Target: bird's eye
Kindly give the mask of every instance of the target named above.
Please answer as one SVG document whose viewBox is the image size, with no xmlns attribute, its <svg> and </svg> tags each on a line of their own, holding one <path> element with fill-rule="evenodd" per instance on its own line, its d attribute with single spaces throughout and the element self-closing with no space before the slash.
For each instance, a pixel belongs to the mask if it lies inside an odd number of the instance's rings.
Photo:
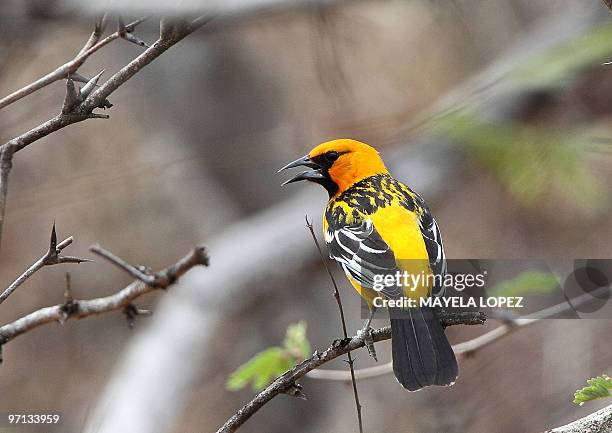
<svg viewBox="0 0 612 433">
<path fill-rule="evenodd" d="M 333 162 L 337 160 L 339 156 L 338 152 L 334 151 L 330 151 L 326 153 L 326 158 L 329 162 Z"/>
</svg>

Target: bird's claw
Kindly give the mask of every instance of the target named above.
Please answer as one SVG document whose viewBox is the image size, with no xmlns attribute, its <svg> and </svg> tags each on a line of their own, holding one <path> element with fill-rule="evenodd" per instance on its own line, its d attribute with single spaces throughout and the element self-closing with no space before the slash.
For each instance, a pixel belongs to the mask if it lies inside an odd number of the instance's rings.
<svg viewBox="0 0 612 433">
<path fill-rule="evenodd" d="M 372 328 L 369 326 L 364 327 L 364 328 L 357 331 L 357 336 L 363 340 L 366 347 L 370 356 L 376 361 L 378 361 L 376 351 L 374 346 L 374 342 L 372 332 Z"/>
</svg>

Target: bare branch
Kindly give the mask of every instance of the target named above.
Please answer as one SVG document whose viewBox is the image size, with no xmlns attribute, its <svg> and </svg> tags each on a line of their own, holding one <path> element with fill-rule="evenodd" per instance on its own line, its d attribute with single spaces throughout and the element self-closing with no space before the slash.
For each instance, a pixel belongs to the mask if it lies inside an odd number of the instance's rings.
<svg viewBox="0 0 612 433">
<path fill-rule="evenodd" d="M 6 289 L 0 294 L 0 304 L 4 302 L 12 293 L 36 272 L 44 267 L 64 263 L 80 263 L 90 261 L 87 259 L 70 256 L 61 256 L 60 253 L 74 241 L 72 235 L 58 244 L 57 243 L 57 237 L 54 223 L 51 232 L 49 250 L 22 274 Z"/>
<path fill-rule="evenodd" d="M 112 311 L 125 309 L 137 298 L 156 289 L 137 280 L 115 294 L 105 297 L 87 300 L 67 299 L 66 303 L 58 305 L 46 307 L 33 312 L 15 321 L 0 327 L 0 347 L 15 338 L 39 326 L 52 322 L 63 322 L 69 319 L 79 319 Z M 158 274 L 172 275 L 174 277 L 165 279 L 165 286 L 159 287 L 165 289 L 176 282 L 179 278 L 192 268 L 199 265 L 207 266 L 209 260 L 205 247 L 197 246 L 175 264 L 157 273 Z M 62 245 L 65 241 L 58 245 Z"/>
<path fill-rule="evenodd" d="M 286 391 L 309 372 L 349 352 L 364 347 L 363 337 L 354 336 L 348 340 L 341 340 L 335 342 L 323 352 L 315 351 L 312 357 L 305 360 L 276 379 L 230 418 L 222 427 L 218 429 L 216 433 L 230 433 L 234 432 L 255 413 L 274 397 Z M 482 325 L 486 319 L 485 314 L 480 312 L 454 313 L 441 312 L 439 316 L 440 322 L 445 327 L 459 324 L 470 325 Z M 391 338 L 391 327 L 387 326 L 373 331 L 372 335 L 374 342 L 380 342 Z"/>
<path fill-rule="evenodd" d="M 602 0 L 605 5 L 612 11 L 612 0 Z"/>
<path fill-rule="evenodd" d="M 71 74 L 76 72 L 91 55 L 114 40 L 120 38 L 118 31 L 101 40 L 100 39 L 103 29 L 103 20 L 97 23 L 92 34 L 80 52 L 71 60 L 60 66 L 53 71 L 22 88 L 8 95 L 0 100 L 0 109 L 1 109 L 27 96 L 56 81 L 66 78 Z M 136 26 L 142 22 L 144 18 L 132 22 L 125 28 L 129 32 L 133 31 Z"/>
</svg>

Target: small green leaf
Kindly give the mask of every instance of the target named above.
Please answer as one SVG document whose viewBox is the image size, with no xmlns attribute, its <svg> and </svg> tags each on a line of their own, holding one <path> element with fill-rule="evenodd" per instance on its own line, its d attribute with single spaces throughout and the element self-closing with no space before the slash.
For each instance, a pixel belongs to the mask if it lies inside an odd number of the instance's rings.
<svg viewBox="0 0 612 433">
<path fill-rule="evenodd" d="M 298 323 L 289 325 L 284 342 L 284 345 L 288 352 L 300 360 L 306 358 L 311 352 L 311 347 L 306 335 L 307 325 L 303 320 Z"/>
<path fill-rule="evenodd" d="M 259 353 L 242 365 L 230 375 L 226 384 L 227 389 L 234 391 L 245 388 L 251 382 L 254 391 L 258 391 L 264 388 L 274 379 L 282 374 L 311 354 L 310 344 L 306 337 L 306 331 L 307 327 L 305 322 L 299 322 L 288 327 L 283 347 L 273 346 Z"/>
<path fill-rule="evenodd" d="M 573 403 L 580 405 L 582 405 L 586 402 L 601 398 L 611 397 L 612 385 L 612 379 L 606 375 L 602 375 L 594 378 L 588 379 L 587 382 L 588 386 L 578 390 L 575 393 Z"/>
<path fill-rule="evenodd" d="M 269 383 L 271 379 L 279 375 L 292 365 L 285 352 L 281 347 L 271 347 L 257 354 L 231 374 L 227 382 L 226 387 L 230 390 L 238 390 L 246 387 L 251 381 L 255 390 L 260 390 Z"/>
<path fill-rule="evenodd" d="M 539 293 L 543 294 L 551 292 L 559 286 L 559 279 L 555 274 L 546 272 L 536 271 L 526 271 L 514 278 L 500 283 L 496 285 L 488 291 L 491 296 L 519 296 L 530 293 Z"/>
</svg>

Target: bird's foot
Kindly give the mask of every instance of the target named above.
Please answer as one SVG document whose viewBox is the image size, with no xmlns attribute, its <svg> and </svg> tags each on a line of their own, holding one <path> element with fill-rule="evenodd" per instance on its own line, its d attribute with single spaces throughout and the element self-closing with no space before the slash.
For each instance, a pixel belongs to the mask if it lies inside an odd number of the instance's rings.
<svg viewBox="0 0 612 433">
<path fill-rule="evenodd" d="M 376 361 L 378 361 L 376 351 L 374 346 L 374 342 L 372 333 L 372 329 L 369 325 L 357 331 L 357 336 L 363 340 L 366 347 L 370 356 Z"/>
</svg>

